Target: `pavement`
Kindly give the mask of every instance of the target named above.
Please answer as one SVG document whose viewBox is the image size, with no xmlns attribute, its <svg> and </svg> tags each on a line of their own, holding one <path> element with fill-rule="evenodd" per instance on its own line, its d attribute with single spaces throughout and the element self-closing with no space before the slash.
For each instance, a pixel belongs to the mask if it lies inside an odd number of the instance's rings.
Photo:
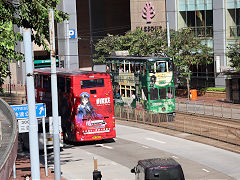
<svg viewBox="0 0 240 180">
<path fill-rule="evenodd" d="M 17 159 L 15 165 L 16 163 L 16 178 L 13 178 L 13 174 L 11 175 L 10 180 L 28 180 L 32 179 L 31 176 L 31 168 L 30 157 L 29 153 L 25 152 L 18 152 Z M 40 178 L 44 180 L 53 180 L 54 178 L 54 172 L 53 174 L 49 168 L 48 170 L 48 176 L 45 175 L 45 169 L 43 164 L 40 164 Z"/>
</svg>

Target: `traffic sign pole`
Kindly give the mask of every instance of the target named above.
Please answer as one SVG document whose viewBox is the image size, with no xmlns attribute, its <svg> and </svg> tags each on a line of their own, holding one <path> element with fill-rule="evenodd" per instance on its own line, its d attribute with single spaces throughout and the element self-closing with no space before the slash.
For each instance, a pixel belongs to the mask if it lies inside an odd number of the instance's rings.
<svg viewBox="0 0 240 180">
<path fill-rule="evenodd" d="M 36 118 L 35 99 L 35 95 L 33 73 L 33 63 L 32 59 L 33 57 L 32 52 L 31 31 L 30 29 L 24 29 L 23 35 L 24 45 L 25 64 L 26 68 L 27 91 L 27 97 L 29 108 L 28 107 L 29 123 L 29 140 L 31 168 L 31 173 L 32 179 L 40 179 L 40 173 L 39 152 L 39 146 L 37 142 L 38 142 L 38 132 L 37 127 L 38 129 L 38 123 Z"/>
<path fill-rule="evenodd" d="M 49 23 L 50 43 L 50 47 L 51 67 L 51 81 L 52 107 L 53 121 L 54 149 L 54 174 L 55 180 L 61 180 L 61 176 L 60 159 L 60 147 L 59 128 L 58 108 L 58 99 L 57 84 L 56 67 L 55 40 L 54 21 L 54 13 L 53 9 L 50 9 L 49 12 Z"/>
<path fill-rule="evenodd" d="M 47 167 L 48 169 L 47 159 L 47 155 L 46 140 L 46 134 L 45 121 L 45 117 L 43 117 L 42 120 L 43 136 L 44 148 L 44 155 L 45 169 L 45 175 L 48 176 L 48 170 Z"/>
</svg>

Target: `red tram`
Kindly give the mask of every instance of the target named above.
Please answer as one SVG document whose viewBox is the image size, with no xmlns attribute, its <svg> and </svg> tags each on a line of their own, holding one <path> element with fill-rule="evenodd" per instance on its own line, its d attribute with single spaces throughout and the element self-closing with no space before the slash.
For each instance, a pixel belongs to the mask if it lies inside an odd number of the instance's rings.
<svg viewBox="0 0 240 180">
<path fill-rule="evenodd" d="M 114 110 L 113 93 L 110 75 L 106 73 L 98 72 L 74 70 L 59 69 L 57 71 L 58 97 L 59 116 L 61 116 L 61 124 L 63 132 L 63 139 L 66 141 L 71 141 L 75 142 L 108 139 L 114 138 L 116 136 Z M 43 68 L 41 69 L 36 69 L 35 73 L 35 87 L 36 101 L 39 103 L 46 103 L 47 115 L 51 116 L 52 111 L 51 84 L 51 68 Z"/>
</svg>

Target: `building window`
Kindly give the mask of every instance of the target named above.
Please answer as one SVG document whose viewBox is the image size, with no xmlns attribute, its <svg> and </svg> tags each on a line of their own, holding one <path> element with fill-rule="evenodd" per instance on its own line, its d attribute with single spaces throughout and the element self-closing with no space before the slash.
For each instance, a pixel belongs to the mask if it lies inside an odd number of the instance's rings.
<svg viewBox="0 0 240 180">
<path fill-rule="evenodd" d="M 233 23 L 229 24 L 230 26 L 230 37 L 239 37 L 240 35 L 240 11 L 239 7 L 238 9 L 234 8 L 236 9 L 228 9 L 229 18 L 231 18 L 231 21 L 228 21 Z"/>
<path fill-rule="evenodd" d="M 180 9 L 179 26 L 180 28 L 189 27 L 191 28 L 196 37 L 202 37 L 204 38 L 209 37 L 213 37 L 213 13 L 212 6 L 209 5 L 212 4 L 212 0 L 190 0 L 192 1 L 186 0 L 180 0 L 179 9 Z"/>
</svg>

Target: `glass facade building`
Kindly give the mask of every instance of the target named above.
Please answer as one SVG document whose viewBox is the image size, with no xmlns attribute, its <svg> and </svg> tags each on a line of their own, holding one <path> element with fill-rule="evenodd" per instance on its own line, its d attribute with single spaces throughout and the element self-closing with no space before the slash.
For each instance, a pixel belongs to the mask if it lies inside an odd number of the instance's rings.
<svg viewBox="0 0 240 180">
<path fill-rule="evenodd" d="M 223 69 L 229 66 L 229 62 L 226 56 L 227 46 L 236 42 L 236 41 L 240 41 L 240 0 L 166 0 L 166 10 L 168 14 L 169 18 L 170 28 L 177 30 L 184 28 L 190 28 L 194 32 L 195 36 L 201 39 L 204 43 L 213 48 L 215 61 L 212 65 L 215 81 L 215 87 L 224 87 L 225 85 L 224 77 L 221 73 L 217 72 L 217 69 Z M 220 68 L 215 65 L 220 64 Z M 221 61 L 217 64 L 216 61 Z"/>
</svg>

